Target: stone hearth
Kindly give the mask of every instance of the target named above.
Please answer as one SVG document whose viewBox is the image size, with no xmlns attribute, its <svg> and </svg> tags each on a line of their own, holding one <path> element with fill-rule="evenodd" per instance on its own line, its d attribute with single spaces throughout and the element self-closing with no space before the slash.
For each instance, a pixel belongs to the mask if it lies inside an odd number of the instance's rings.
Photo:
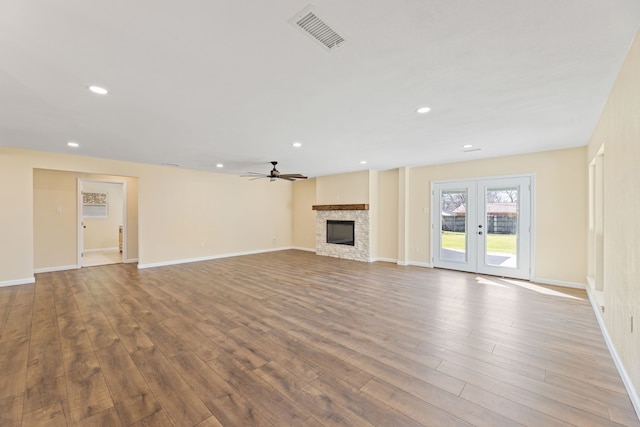
<svg viewBox="0 0 640 427">
<path fill-rule="evenodd" d="M 364 204 L 356 205 L 314 205 L 313 209 L 317 211 L 316 220 L 316 254 L 320 255 L 366 262 L 370 262 L 370 221 L 368 205 Z M 326 224 L 327 220 L 346 220 L 355 222 L 354 236 L 355 238 L 355 246 L 336 244 L 331 244 L 326 242 Z"/>
</svg>

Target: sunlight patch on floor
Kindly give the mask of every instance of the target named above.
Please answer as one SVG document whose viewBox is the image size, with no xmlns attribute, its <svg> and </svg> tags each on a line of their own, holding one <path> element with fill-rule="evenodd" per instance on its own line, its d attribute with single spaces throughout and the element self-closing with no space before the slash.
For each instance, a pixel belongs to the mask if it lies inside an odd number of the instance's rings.
<svg viewBox="0 0 640 427">
<path fill-rule="evenodd" d="M 478 276 L 476 280 L 478 284 L 507 288 L 508 286 L 500 281 L 542 294 L 559 297 L 579 300 L 583 300 L 581 298 L 539 285 L 530 282 L 517 280 L 513 279 L 501 278 L 493 280 L 490 278 Z"/>
</svg>

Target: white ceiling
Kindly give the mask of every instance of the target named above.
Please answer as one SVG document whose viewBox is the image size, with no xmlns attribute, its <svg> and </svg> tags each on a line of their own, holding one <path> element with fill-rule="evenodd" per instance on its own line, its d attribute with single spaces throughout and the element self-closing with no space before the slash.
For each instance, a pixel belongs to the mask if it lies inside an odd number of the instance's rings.
<svg viewBox="0 0 640 427">
<path fill-rule="evenodd" d="M 382 170 L 586 145 L 640 22 L 640 0 L 315 0 L 315 13 L 347 36 L 347 43 L 329 53 L 287 21 L 309 4 L 307 0 L 198 0 L 182 1 L 160 0 L 61 1 L 0 0 L 0 145 L 156 164 L 173 163 L 181 167 L 234 173 L 270 171 L 270 160 L 279 160 L 279 171 L 317 176 L 366 169 Z M 111 90 L 108 96 L 94 95 L 85 88 L 93 83 Z M 415 109 L 425 104 L 433 109 L 427 115 L 416 115 Z M 481 151 L 463 152 L 462 144 L 472 144 Z M 73 150 L 65 145 L 69 139 L 81 145 Z M 294 141 L 302 141 L 302 148 L 291 148 Z M 215 168 L 216 163 L 225 163 L 223 171 Z"/>
</svg>

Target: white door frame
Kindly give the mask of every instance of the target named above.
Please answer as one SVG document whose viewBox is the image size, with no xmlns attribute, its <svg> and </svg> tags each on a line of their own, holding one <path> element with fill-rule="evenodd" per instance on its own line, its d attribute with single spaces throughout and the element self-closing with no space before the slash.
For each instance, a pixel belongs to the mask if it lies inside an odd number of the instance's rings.
<svg viewBox="0 0 640 427">
<path fill-rule="evenodd" d="M 468 244 L 465 249 L 465 258 L 464 262 L 454 260 L 448 261 L 438 259 L 441 243 L 440 239 L 442 226 L 442 215 L 440 207 L 440 193 L 435 190 L 441 185 L 447 187 L 447 190 L 459 190 L 466 193 L 467 201 L 466 199 L 467 211 L 470 204 L 472 206 L 477 205 L 476 195 L 476 191 L 471 189 L 477 187 L 477 182 L 472 179 L 470 180 L 440 181 L 432 182 L 431 189 L 432 208 L 431 233 L 431 262 L 434 266 L 451 269 L 470 272 L 476 272 L 477 268 L 477 259 L 478 251 L 469 249 Z M 465 217 L 465 234 L 477 229 L 477 215 L 467 215 Z"/>
<path fill-rule="evenodd" d="M 509 270 L 505 268 L 480 267 L 481 261 L 478 255 L 479 250 L 475 248 L 467 248 L 467 264 L 455 263 L 437 262 L 439 267 L 479 273 L 480 274 L 490 274 L 529 280 L 534 277 L 535 255 L 535 244 L 534 240 L 535 232 L 535 174 L 521 174 L 517 175 L 510 175 L 436 181 L 431 182 L 431 214 L 430 242 L 431 264 L 435 266 L 438 253 L 441 224 L 440 200 L 435 193 L 436 186 L 451 186 L 454 190 L 457 184 L 460 189 L 468 189 L 471 185 L 475 186 L 474 191 L 469 193 L 479 193 L 481 184 L 485 182 L 526 178 L 529 182 L 529 198 L 524 203 L 526 209 L 528 204 L 529 227 L 528 239 L 523 240 L 521 249 L 525 249 L 528 254 L 529 259 L 524 261 L 528 266 L 523 274 L 508 275 Z M 478 215 L 467 215 L 467 232 L 476 233 L 479 221 Z M 468 200 L 468 203 L 478 204 L 478 200 Z M 486 215 L 482 211 L 479 215 Z"/>
<path fill-rule="evenodd" d="M 123 262 L 127 262 L 128 258 L 127 253 L 127 186 L 125 180 L 117 179 L 96 179 L 77 177 L 77 234 L 78 238 L 77 249 L 77 268 L 81 268 L 82 264 L 84 248 L 84 236 L 83 213 L 83 199 L 82 195 L 83 189 L 83 184 L 86 182 L 92 182 L 114 184 L 122 184 L 122 204 L 123 208 L 122 217 L 123 232 L 122 257 Z"/>
</svg>

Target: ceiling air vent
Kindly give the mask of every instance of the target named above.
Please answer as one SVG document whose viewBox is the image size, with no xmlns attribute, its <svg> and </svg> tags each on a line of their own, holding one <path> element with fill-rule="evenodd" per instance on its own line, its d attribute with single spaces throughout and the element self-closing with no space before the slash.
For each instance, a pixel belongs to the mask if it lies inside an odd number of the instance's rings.
<svg viewBox="0 0 640 427">
<path fill-rule="evenodd" d="M 326 49 L 330 51 L 335 49 L 347 42 L 346 38 L 320 18 L 314 10 L 312 10 L 312 6 L 308 6 L 288 21 L 319 43 Z"/>
</svg>

